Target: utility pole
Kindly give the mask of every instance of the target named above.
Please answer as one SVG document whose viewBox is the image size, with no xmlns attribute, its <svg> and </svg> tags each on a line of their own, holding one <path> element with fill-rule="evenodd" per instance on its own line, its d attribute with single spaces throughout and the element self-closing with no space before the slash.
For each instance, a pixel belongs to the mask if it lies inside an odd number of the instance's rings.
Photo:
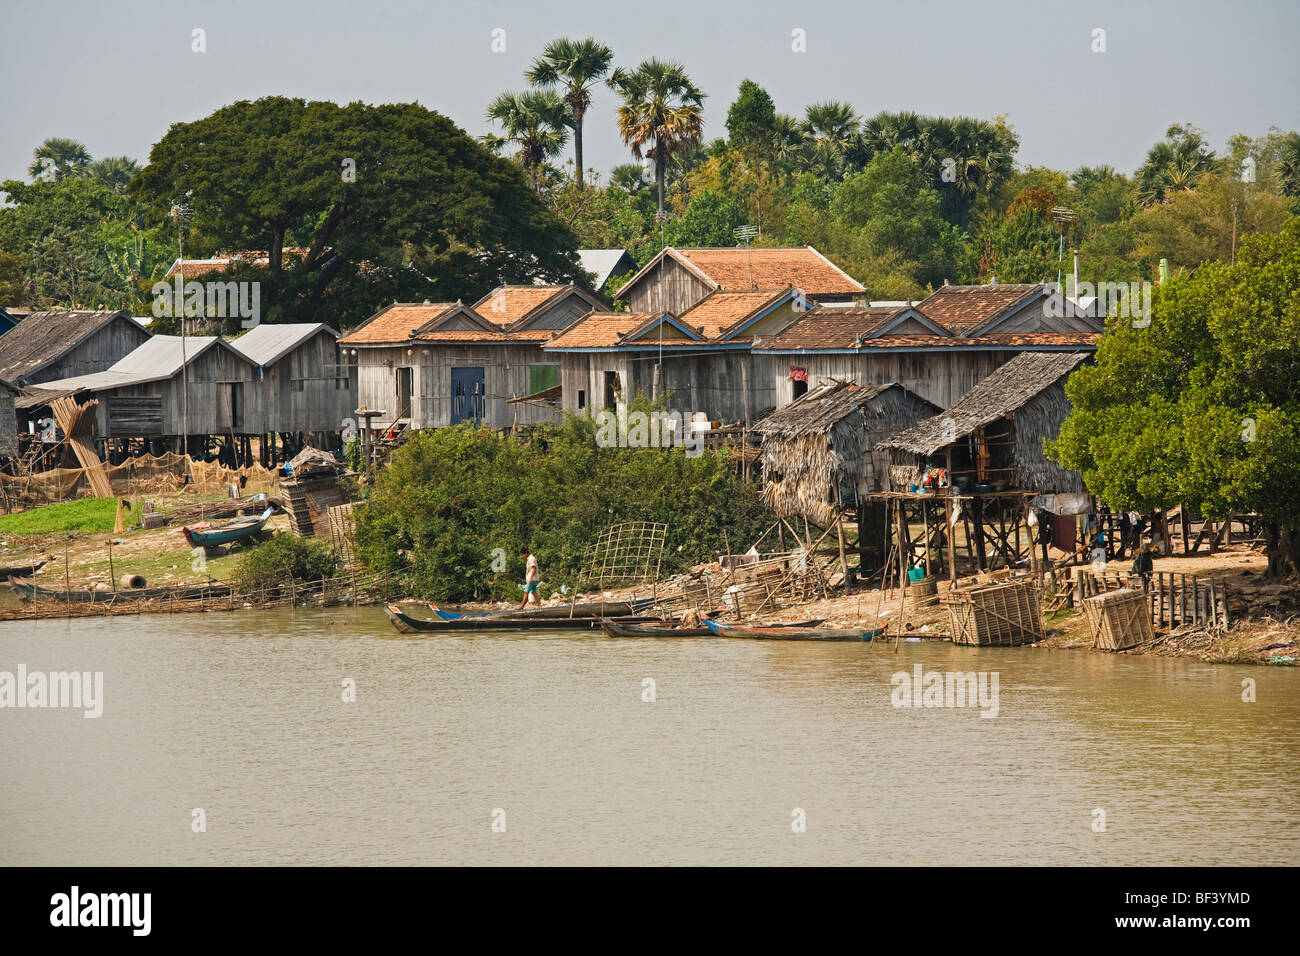
<svg viewBox="0 0 1300 956">
<path fill-rule="evenodd" d="M 184 298 L 185 281 L 183 247 L 183 227 L 186 213 L 185 204 L 179 202 L 171 208 L 178 232 L 178 262 L 179 294 L 173 297 L 173 313 L 179 312 L 179 322 L 181 341 L 182 373 L 182 404 L 183 408 L 182 427 L 183 432 L 182 439 L 183 456 L 188 457 L 188 366 L 186 348 L 186 340 Z M 192 195 L 192 191 L 187 191 L 186 198 Z"/>
</svg>

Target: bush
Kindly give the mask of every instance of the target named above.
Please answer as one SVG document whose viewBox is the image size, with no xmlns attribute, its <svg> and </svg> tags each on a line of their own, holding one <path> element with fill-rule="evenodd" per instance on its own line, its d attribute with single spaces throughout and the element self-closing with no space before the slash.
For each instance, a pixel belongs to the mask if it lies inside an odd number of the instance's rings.
<svg viewBox="0 0 1300 956">
<path fill-rule="evenodd" d="M 717 555 L 728 540 L 734 550 L 749 546 L 773 520 L 760 498 L 758 485 L 738 477 L 724 452 L 688 457 L 681 448 L 597 448 L 594 421 L 569 415 L 562 424 L 537 428 L 528 437 L 506 436 L 464 425 L 419 433 L 395 452 L 390 466 L 378 475 L 369 501 L 357 510 L 357 547 L 362 561 L 373 570 L 408 570 L 414 590 L 435 600 L 520 599 L 525 564 L 518 552 L 526 544 L 538 558 L 545 588 L 583 586 L 579 577 L 586 551 L 603 528 L 624 521 L 660 521 L 669 525 L 660 573 L 663 577 Z"/>
<path fill-rule="evenodd" d="M 240 555 L 230 575 L 231 584 L 239 591 L 249 591 L 264 588 L 278 590 L 289 587 L 293 583 L 333 576 L 337 569 L 337 562 L 330 544 L 316 539 L 303 539 L 284 532 L 276 532 L 270 540 L 246 551 Z"/>
</svg>

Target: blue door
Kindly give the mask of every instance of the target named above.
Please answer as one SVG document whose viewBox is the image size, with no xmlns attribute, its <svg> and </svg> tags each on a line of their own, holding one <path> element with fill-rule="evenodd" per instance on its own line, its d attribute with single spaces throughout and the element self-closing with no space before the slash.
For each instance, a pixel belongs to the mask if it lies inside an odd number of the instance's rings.
<svg viewBox="0 0 1300 956">
<path fill-rule="evenodd" d="M 485 396 L 483 367 L 454 367 L 451 371 L 451 407 L 450 424 L 454 425 L 464 421 L 470 421 L 476 424 L 481 423 L 484 414 Z"/>
</svg>

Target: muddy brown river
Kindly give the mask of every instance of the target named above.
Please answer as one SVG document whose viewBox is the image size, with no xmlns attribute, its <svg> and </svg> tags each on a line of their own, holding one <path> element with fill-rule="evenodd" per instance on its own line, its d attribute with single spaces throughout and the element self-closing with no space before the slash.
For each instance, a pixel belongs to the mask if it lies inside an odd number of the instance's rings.
<svg viewBox="0 0 1300 956">
<path fill-rule="evenodd" d="M 109 618 L 0 623 L 0 864 L 138 864 L 1299 864 L 1300 672 L 1282 668 L 1214 666 L 1187 661 L 1033 649 L 973 649 L 935 642 L 890 645 L 603 638 L 589 633 L 398 636 L 378 608 Z M 67 674 L 83 674 L 88 699 L 73 702 Z"/>
</svg>

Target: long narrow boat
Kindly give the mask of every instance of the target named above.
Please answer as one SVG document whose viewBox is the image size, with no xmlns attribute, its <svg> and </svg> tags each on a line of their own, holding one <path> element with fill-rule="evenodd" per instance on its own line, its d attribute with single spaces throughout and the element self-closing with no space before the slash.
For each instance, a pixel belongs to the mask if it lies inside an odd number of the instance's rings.
<svg viewBox="0 0 1300 956">
<path fill-rule="evenodd" d="M 394 605 L 385 605 L 385 611 L 394 627 L 402 633 L 431 632 L 449 633 L 467 631 L 471 632 L 512 631 L 522 630 L 555 633 L 576 630 L 592 630 L 601 627 L 601 619 L 594 617 L 566 618 L 536 618 L 532 619 L 508 618 L 495 616 L 466 618 L 447 621 L 439 619 L 432 620 L 417 618 L 406 614 Z M 652 617 L 633 616 L 615 619 L 621 623 L 642 623 L 660 620 Z"/>
<path fill-rule="evenodd" d="M 262 531 L 274 511 L 273 507 L 268 506 L 260 516 L 244 518 L 219 527 L 201 530 L 186 526 L 181 529 L 188 543 L 193 547 L 213 548 L 245 539 Z"/>
<path fill-rule="evenodd" d="M 613 637 L 706 637 L 715 636 L 713 631 L 706 626 L 692 627 L 678 626 L 667 623 L 629 624 L 602 619 L 602 628 L 607 635 Z M 773 628 L 814 628 L 825 619 L 814 619 L 809 621 L 786 624 L 774 624 Z"/>
<path fill-rule="evenodd" d="M 883 630 L 848 629 L 748 626 L 724 624 L 708 619 L 704 619 L 705 625 L 718 636 L 736 638 L 778 640 L 865 642 L 881 635 Z"/>
<path fill-rule="evenodd" d="M 601 601 L 570 605 L 566 604 L 528 609 L 511 609 L 481 612 L 445 610 L 432 603 L 428 606 L 441 621 L 488 618 L 499 619 L 541 619 L 609 617 L 633 615 L 651 606 L 654 602 L 653 597 L 635 600 Z"/>
<path fill-rule="evenodd" d="M 12 578 L 30 578 L 48 562 L 48 557 L 38 560 L 29 560 L 25 562 L 6 564 L 0 564 L 0 580 Z"/>
<path fill-rule="evenodd" d="M 222 584 L 190 586 L 108 590 L 58 590 L 41 587 L 30 579 L 10 579 L 10 587 L 26 600 L 50 600 L 68 603 L 111 603 L 157 599 L 173 599 L 179 601 L 228 596 L 230 592 L 229 586 Z"/>
</svg>

